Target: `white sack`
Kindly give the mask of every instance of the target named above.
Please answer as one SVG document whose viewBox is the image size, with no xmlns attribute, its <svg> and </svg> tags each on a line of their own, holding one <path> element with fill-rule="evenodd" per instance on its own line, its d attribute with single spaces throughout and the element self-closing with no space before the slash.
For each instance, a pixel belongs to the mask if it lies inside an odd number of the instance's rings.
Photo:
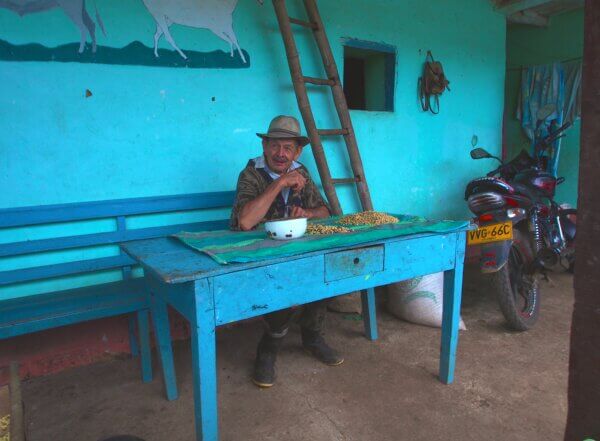
<svg viewBox="0 0 600 441">
<path fill-rule="evenodd" d="M 388 300 L 387 304 L 388 310 L 398 318 L 414 323 L 428 326 L 441 328 L 443 305 L 443 272 L 419 277 L 401 282 L 388 285 Z M 459 325 L 459 330 L 467 330 L 461 317 Z"/>
</svg>

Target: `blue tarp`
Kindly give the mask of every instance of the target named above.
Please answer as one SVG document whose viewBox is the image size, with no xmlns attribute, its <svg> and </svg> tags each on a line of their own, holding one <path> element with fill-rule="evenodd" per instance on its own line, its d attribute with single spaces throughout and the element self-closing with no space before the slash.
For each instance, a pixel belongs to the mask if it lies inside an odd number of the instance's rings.
<svg viewBox="0 0 600 441">
<path fill-rule="evenodd" d="M 581 80 L 582 66 L 581 61 L 567 63 L 556 63 L 531 67 L 523 70 L 519 102 L 517 110 L 517 115 L 527 136 L 532 140 L 532 149 L 537 119 L 538 111 L 546 105 L 551 104 L 555 106 L 556 110 L 546 118 L 542 125 L 542 137 L 552 128 L 556 128 L 568 122 L 572 123 L 581 117 Z M 553 151 L 547 153 L 549 159 L 548 170 L 556 176 L 560 149 L 560 138 L 553 147 Z"/>
</svg>

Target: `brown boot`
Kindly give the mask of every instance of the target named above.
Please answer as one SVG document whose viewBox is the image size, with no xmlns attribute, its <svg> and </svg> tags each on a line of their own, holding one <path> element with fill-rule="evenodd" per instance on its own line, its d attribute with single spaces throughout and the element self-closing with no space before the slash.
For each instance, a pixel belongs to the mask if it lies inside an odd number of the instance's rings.
<svg viewBox="0 0 600 441">
<path fill-rule="evenodd" d="M 273 337 L 265 332 L 258 345 L 252 380 L 254 384 L 262 388 L 267 388 L 273 386 L 276 377 L 275 370 L 275 365 L 277 354 L 283 340 L 282 336 L 278 338 Z"/>
<path fill-rule="evenodd" d="M 302 328 L 301 331 L 303 346 L 306 352 L 313 356 L 318 360 L 329 366 L 336 366 L 341 364 L 344 362 L 344 358 L 334 349 L 327 345 L 322 335 L 318 332 L 309 330 Z"/>
</svg>

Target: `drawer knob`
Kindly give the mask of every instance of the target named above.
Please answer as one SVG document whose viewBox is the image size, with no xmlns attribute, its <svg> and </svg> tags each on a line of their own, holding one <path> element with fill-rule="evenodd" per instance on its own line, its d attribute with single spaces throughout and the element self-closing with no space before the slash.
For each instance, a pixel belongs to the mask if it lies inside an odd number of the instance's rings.
<svg viewBox="0 0 600 441">
<path fill-rule="evenodd" d="M 374 246 L 335 252 L 326 254 L 324 258 L 324 265 L 325 273 L 324 278 L 325 282 L 331 282 L 344 279 L 369 275 L 384 270 L 384 245 Z"/>
</svg>

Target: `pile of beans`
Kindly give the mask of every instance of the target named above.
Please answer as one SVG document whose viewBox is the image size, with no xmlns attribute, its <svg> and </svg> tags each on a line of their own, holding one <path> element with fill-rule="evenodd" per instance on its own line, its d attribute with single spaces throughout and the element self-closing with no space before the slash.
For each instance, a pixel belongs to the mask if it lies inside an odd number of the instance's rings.
<svg viewBox="0 0 600 441">
<path fill-rule="evenodd" d="M 307 227 L 306 233 L 312 235 L 327 235 L 339 233 L 347 233 L 351 231 L 350 229 L 344 227 L 336 226 L 330 226 L 318 224 L 309 224 Z"/>
<path fill-rule="evenodd" d="M 397 218 L 384 213 L 373 211 L 366 211 L 350 215 L 344 216 L 337 221 L 338 226 L 323 225 L 317 223 L 308 225 L 306 233 L 310 235 L 327 235 L 339 233 L 350 233 L 352 230 L 344 226 L 374 226 L 386 224 L 391 224 L 399 222 Z"/>
<path fill-rule="evenodd" d="M 395 217 L 384 213 L 373 211 L 366 211 L 362 212 L 345 216 L 339 219 L 337 223 L 343 225 L 353 226 L 366 225 L 374 226 L 379 225 L 397 223 L 398 219 Z"/>
</svg>

